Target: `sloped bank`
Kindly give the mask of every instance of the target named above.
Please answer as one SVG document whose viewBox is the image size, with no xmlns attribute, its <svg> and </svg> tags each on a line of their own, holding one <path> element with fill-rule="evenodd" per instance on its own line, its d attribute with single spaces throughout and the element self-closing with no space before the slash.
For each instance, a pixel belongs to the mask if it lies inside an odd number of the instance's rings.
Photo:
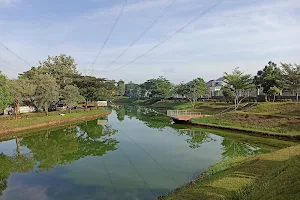
<svg viewBox="0 0 300 200">
<path fill-rule="evenodd" d="M 247 157 L 239 157 L 234 159 L 224 160 L 211 167 L 195 179 L 185 186 L 174 191 L 165 196 L 160 197 L 157 199 L 176 200 L 200 200 L 237 199 L 241 200 L 245 199 L 260 199 L 264 200 L 273 199 L 283 199 L 298 200 L 300 195 L 300 170 L 299 166 L 300 162 L 300 145 L 275 151 L 271 153 Z"/>
<path fill-rule="evenodd" d="M 259 114 L 246 113 L 238 112 L 233 112 L 231 113 L 227 113 L 225 114 L 212 116 L 199 119 L 192 119 L 191 122 L 193 125 L 204 126 L 214 128 L 224 129 L 244 132 L 248 133 L 281 138 L 295 139 L 300 140 L 300 117 L 288 116 L 271 115 Z"/>
<path fill-rule="evenodd" d="M 111 111 L 101 110 L 91 110 L 93 111 L 88 111 L 84 112 L 67 114 L 68 115 L 63 116 L 37 117 L 39 118 L 28 119 L 14 120 L 4 121 L 0 123 L 0 136 L 4 136 L 15 132 L 25 131 L 29 130 L 42 128 L 44 127 L 48 127 L 65 124 L 79 121 L 83 121 L 93 119 L 99 117 L 105 116 L 111 114 Z"/>
</svg>

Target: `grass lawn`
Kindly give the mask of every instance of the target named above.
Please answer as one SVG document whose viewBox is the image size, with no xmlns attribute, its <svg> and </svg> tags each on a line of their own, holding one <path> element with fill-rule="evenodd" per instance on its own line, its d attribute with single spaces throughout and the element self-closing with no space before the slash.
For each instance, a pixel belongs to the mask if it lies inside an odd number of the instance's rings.
<svg viewBox="0 0 300 200">
<path fill-rule="evenodd" d="M 230 107 L 232 107 L 235 105 L 219 102 L 197 102 L 195 106 L 195 110 L 196 110 L 203 113 L 203 114 L 212 115 L 217 114 L 225 110 Z M 191 110 L 193 109 L 191 104 L 190 102 L 170 101 L 164 101 L 160 102 L 157 102 L 151 105 L 150 107 L 158 109 L 165 109 L 184 110 Z"/>
<path fill-rule="evenodd" d="M 296 116 L 300 116 L 300 103 L 260 103 L 259 105 L 249 109 L 244 112 L 257 113 L 271 115 L 279 115 Z"/>
<path fill-rule="evenodd" d="M 102 114 L 100 113 L 109 112 L 106 110 L 93 110 L 89 111 L 82 111 L 74 113 L 66 114 L 65 116 L 61 116 L 56 113 L 56 115 L 49 116 L 37 117 L 26 119 L 26 118 L 15 120 L 1 120 L 0 123 L 0 131 L 3 131 L 15 128 L 20 128 L 29 126 L 36 125 L 49 122 L 56 121 L 72 119 L 79 118 L 91 115 Z"/>
<path fill-rule="evenodd" d="M 232 112 L 229 113 L 207 117 L 200 119 L 192 119 L 193 123 L 201 125 L 211 125 L 216 126 L 222 128 L 230 128 L 250 131 L 267 133 L 276 135 L 295 136 L 300 136 L 300 117 L 282 116 L 275 116 L 269 115 L 255 114 L 240 112 Z"/>
<path fill-rule="evenodd" d="M 257 199 L 266 200 L 270 199 L 275 200 L 283 200 L 287 199 L 292 200 L 298 200 L 300 196 L 300 145 L 283 149 L 267 154 L 258 155 L 249 157 L 248 158 L 242 157 L 223 161 L 209 168 L 203 175 L 201 179 L 189 185 L 182 188 L 178 191 L 170 194 L 163 199 L 172 200 L 216 200 L 220 199 L 245 200 L 252 200 Z"/>
</svg>

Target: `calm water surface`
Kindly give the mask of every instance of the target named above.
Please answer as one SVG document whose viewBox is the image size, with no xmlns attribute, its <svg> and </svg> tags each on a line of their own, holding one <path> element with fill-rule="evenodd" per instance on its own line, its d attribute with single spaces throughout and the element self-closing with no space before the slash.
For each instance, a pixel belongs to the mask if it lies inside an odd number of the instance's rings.
<svg viewBox="0 0 300 200">
<path fill-rule="evenodd" d="M 166 116 L 150 109 L 138 107 L 119 107 L 105 119 L 99 119 L 58 129 L 51 129 L 28 134 L 22 137 L 5 139 L 0 140 L 0 200 L 61 200 L 104 199 L 141 200 L 154 199 L 158 196 L 166 193 L 171 190 L 183 185 L 210 166 L 222 159 L 227 159 L 235 156 L 259 153 L 265 150 L 250 143 L 216 135 L 214 131 L 206 132 L 199 129 L 183 126 L 174 126 Z"/>
</svg>

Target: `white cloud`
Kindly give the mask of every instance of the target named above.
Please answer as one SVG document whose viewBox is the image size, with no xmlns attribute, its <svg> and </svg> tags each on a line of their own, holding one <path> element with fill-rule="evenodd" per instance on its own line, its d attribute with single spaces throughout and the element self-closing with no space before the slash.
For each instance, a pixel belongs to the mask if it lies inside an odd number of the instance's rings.
<svg viewBox="0 0 300 200">
<path fill-rule="evenodd" d="M 0 0 L 0 7 L 14 6 L 15 5 L 21 2 L 19 1 L 21 0 Z"/>
</svg>

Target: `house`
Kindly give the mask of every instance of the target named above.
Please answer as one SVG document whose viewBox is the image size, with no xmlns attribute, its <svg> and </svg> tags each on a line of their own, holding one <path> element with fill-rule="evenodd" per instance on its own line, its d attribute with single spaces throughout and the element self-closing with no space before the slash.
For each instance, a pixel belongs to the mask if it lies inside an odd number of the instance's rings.
<svg viewBox="0 0 300 200">
<path fill-rule="evenodd" d="M 223 77 L 221 77 L 215 80 L 211 80 L 208 82 L 207 83 L 208 88 L 209 86 L 210 92 L 210 98 L 214 97 L 222 97 L 223 95 L 222 90 L 221 92 L 222 87 L 227 85 L 227 84 L 224 80 L 226 79 Z M 260 89 L 252 88 L 254 89 L 249 89 L 245 92 L 247 92 L 247 96 L 252 97 L 256 97 L 261 94 L 262 91 Z"/>
<path fill-rule="evenodd" d="M 209 86 L 210 92 L 210 97 L 223 96 L 222 91 L 221 93 L 221 88 L 227 84 L 224 81 L 224 77 L 221 77 L 215 80 L 211 80 L 208 82 L 207 83 L 208 88 Z"/>
</svg>

